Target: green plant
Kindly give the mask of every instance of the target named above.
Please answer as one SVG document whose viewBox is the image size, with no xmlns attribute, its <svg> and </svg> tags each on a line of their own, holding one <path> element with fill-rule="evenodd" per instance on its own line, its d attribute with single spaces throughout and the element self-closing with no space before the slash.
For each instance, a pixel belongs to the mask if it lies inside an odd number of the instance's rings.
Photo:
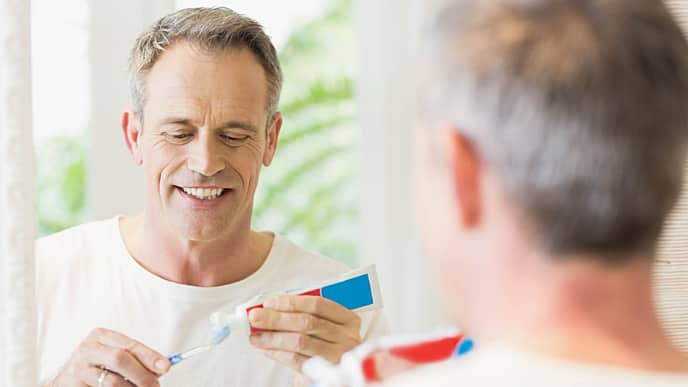
<svg viewBox="0 0 688 387">
<path fill-rule="evenodd" d="M 280 108 L 285 118 L 275 163 L 264 171 L 261 184 L 257 193 L 254 214 L 254 226 L 272 229 L 289 237 L 302 245 L 350 264 L 355 264 L 355 249 L 356 193 L 354 176 L 356 128 L 356 108 L 353 83 L 353 66 L 355 62 L 349 0 L 335 0 L 323 16 L 305 24 L 293 32 L 279 54 L 285 75 L 285 87 Z"/>
<path fill-rule="evenodd" d="M 37 148 L 37 176 L 38 206 L 38 226 L 40 235 L 47 235 L 75 225 L 83 221 L 85 213 L 85 202 L 86 152 L 83 137 L 57 136 L 50 139 Z"/>
</svg>

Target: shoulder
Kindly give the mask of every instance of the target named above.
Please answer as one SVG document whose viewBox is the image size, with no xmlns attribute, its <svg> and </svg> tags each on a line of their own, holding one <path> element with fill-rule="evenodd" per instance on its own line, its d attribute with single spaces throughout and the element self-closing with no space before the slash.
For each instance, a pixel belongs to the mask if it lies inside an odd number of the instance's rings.
<svg viewBox="0 0 688 387">
<path fill-rule="evenodd" d="M 465 374 L 461 375 L 462 373 L 456 361 L 450 361 L 421 367 L 411 371 L 402 373 L 400 376 L 395 377 L 380 386 L 387 387 L 406 387 L 415 386 L 438 387 L 447 387 L 460 385 L 471 386 L 475 386 L 482 385 L 473 383 Z"/>
<path fill-rule="evenodd" d="M 518 385 L 537 386 L 550 386 L 555 385 L 563 387 L 592 386 L 664 386 L 669 387 L 687 385 L 688 375 L 680 374 L 664 374 L 591 363 L 583 363 L 553 358 L 545 355 L 528 352 L 512 347 L 492 345 L 463 357 L 439 364 L 421 367 L 400 375 L 383 384 L 384 387 L 401 387 L 421 385 L 428 387 L 446 387 L 459 385 L 466 386 L 497 387 Z"/>
<path fill-rule="evenodd" d="M 39 259 L 46 255 L 60 254 L 69 251 L 74 251 L 98 240 L 102 240 L 105 237 L 112 237 L 116 228 L 117 218 L 109 219 L 87 223 L 72 227 L 56 233 L 37 239 L 36 244 L 36 254 Z"/>
<path fill-rule="evenodd" d="M 39 285 L 52 286 L 58 280 L 76 269 L 83 269 L 91 262 L 93 257 L 99 257 L 98 251 L 105 249 L 117 242 L 117 218 L 82 224 L 51 235 L 40 238 L 35 243 L 36 276 Z"/>
<path fill-rule="evenodd" d="M 470 353 L 464 356 L 439 363 L 419 367 L 395 377 L 382 386 L 387 387 L 401 387 L 421 385 L 428 387 L 446 387 L 459 385 L 470 386 L 493 387 L 514 385 L 515 380 L 519 380 L 517 374 L 522 373 L 521 367 L 529 368 L 527 362 L 522 362 L 520 358 L 514 358 L 512 354 L 499 348 L 489 346 Z"/>
</svg>

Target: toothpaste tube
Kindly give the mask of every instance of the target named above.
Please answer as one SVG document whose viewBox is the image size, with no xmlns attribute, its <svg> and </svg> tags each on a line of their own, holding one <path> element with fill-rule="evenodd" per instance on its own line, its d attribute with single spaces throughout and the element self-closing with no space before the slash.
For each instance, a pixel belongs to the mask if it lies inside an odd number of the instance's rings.
<svg viewBox="0 0 688 387">
<path fill-rule="evenodd" d="M 342 357 L 340 364 L 334 365 L 319 357 L 313 358 L 304 363 L 303 372 L 314 382 L 313 386 L 322 387 L 362 387 L 385 379 L 418 366 L 444 360 L 463 355 L 471 350 L 473 346 L 472 340 L 465 337 L 462 332 L 453 328 L 441 330 L 430 334 L 400 337 L 384 337 L 364 343 Z"/>
<path fill-rule="evenodd" d="M 354 270 L 337 277 L 306 288 L 273 293 L 272 294 L 292 294 L 308 296 L 319 296 L 336 302 L 353 311 L 362 312 L 362 311 L 378 309 L 383 306 L 375 265 L 371 265 Z M 239 305 L 232 311 L 222 311 L 212 314 L 210 318 L 214 328 L 228 327 L 233 332 L 244 332 L 247 336 L 263 331 L 252 327 L 248 322 L 248 314 L 251 310 L 263 307 L 263 300 L 271 294 L 265 294 L 257 296 L 246 302 Z"/>
</svg>

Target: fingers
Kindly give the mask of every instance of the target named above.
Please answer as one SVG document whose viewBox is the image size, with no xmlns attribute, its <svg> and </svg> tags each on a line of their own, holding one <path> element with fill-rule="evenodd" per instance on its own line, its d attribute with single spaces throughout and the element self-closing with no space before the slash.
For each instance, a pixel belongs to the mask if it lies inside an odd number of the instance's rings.
<svg viewBox="0 0 688 387">
<path fill-rule="evenodd" d="M 248 316 L 252 326 L 266 331 L 250 337 L 252 345 L 265 350 L 268 356 L 298 371 L 305 360 L 313 356 L 319 356 L 333 363 L 338 363 L 344 353 L 361 343 L 360 334 L 361 319 L 357 314 L 334 302 L 318 296 L 304 296 L 280 295 L 265 299 L 264 308 L 252 309 Z"/>
<path fill-rule="evenodd" d="M 312 386 L 312 382 L 309 378 L 302 374 L 296 374 L 294 380 L 293 387 L 307 387 Z"/>
<path fill-rule="evenodd" d="M 353 325 L 360 329 L 361 319 L 356 313 L 337 303 L 322 297 L 314 296 L 284 295 L 278 295 L 276 296 L 268 297 L 263 304 L 265 308 L 286 312 L 297 313 L 304 313 L 319 317 L 341 325 Z"/>
<path fill-rule="evenodd" d="M 102 385 L 109 386 L 159 387 L 158 377 L 169 369 L 169 361 L 160 354 L 135 340 L 116 332 L 105 329 L 94 329 L 77 348 L 63 368 L 49 385 L 64 386 L 99 386 L 98 379 L 103 375 Z"/>
<path fill-rule="evenodd" d="M 375 359 L 374 363 L 375 365 L 377 375 L 380 380 L 384 380 L 392 377 L 393 376 L 413 368 L 415 364 L 405 359 L 394 356 L 389 353 L 383 353 L 385 352 L 373 355 Z"/>
<path fill-rule="evenodd" d="M 287 351 L 275 350 L 263 350 L 263 352 L 266 356 L 295 370 L 300 371 L 304 362 L 309 359 L 309 357 L 296 353 Z"/>
<path fill-rule="evenodd" d="M 356 341 L 359 336 L 359 330 L 353 325 L 348 326 L 337 324 L 325 319 L 310 314 L 302 313 L 289 313 L 277 311 L 269 309 L 255 309 L 250 312 L 250 320 L 253 327 L 271 331 L 290 332 L 296 332 L 318 337 L 323 340 L 334 343 L 343 342 Z"/>
<path fill-rule="evenodd" d="M 159 375 L 167 371 L 171 365 L 166 357 L 135 340 L 117 332 L 105 329 L 96 329 L 91 333 L 94 339 L 105 346 L 121 349 L 130 353 L 144 366 L 150 371 Z"/>
<path fill-rule="evenodd" d="M 342 355 L 350 346 L 343 343 L 330 343 L 316 337 L 300 333 L 286 332 L 266 332 L 251 337 L 250 340 L 253 345 L 261 349 L 285 351 L 309 357 L 316 356 L 320 356 L 331 362 L 338 363 Z"/>
<path fill-rule="evenodd" d="M 98 343 L 93 343 L 88 354 L 89 362 L 93 368 L 101 367 L 109 371 L 114 374 L 121 376 L 125 380 L 130 381 L 136 386 L 159 386 L 158 375 L 149 371 L 131 352 L 121 348 L 111 347 Z"/>
<path fill-rule="evenodd" d="M 131 387 L 135 385 L 127 381 L 119 375 L 103 369 L 93 366 L 95 367 L 89 367 L 85 369 L 85 373 L 83 379 L 85 383 L 89 386 L 98 386 L 100 385 L 110 387 Z M 99 384 L 99 380 L 102 373 L 104 373 L 102 384 Z"/>
</svg>

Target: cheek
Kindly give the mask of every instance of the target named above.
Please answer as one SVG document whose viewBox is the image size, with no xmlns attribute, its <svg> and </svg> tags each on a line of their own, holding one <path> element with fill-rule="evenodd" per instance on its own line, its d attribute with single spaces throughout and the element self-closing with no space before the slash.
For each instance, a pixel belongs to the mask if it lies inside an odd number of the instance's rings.
<svg viewBox="0 0 688 387">
<path fill-rule="evenodd" d="M 445 175 L 440 167 L 435 167 L 428 162 L 417 165 L 415 176 L 416 213 L 420 228 L 420 232 L 426 249 L 434 262 L 442 263 L 447 259 L 447 255 L 451 250 L 451 245 L 459 231 L 456 219 L 457 210 L 452 200 L 452 194 Z"/>
<path fill-rule="evenodd" d="M 184 164 L 184 159 L 180 149 L 176 149 L 172 147 L 164 147 L 156 148 L 153 147 L 145 149 L 143 156 L 143 166 L 147 184 L 155 187 L 155 191 L 165 188 L 167 179 L 170 176 Z"/>
<path fill-rule="evenodd" d="M 142 149 L 142 165 L 144 172 L 146 183 L 146 185 L 157 185 L 159 179 L 161 167 L 161 162 L 160 158 L 156 153 L 156 151 L 149 146 Z"/>
<path fill-rule="evenodd" d="M 256 146 L 247 146 L 245 147 L 237 148 L 228 158 L 229 166 L 238 174 L 245 185 L 256 185 L 257 176 L 262 165 L 262 154 Z"/>
</svg>

